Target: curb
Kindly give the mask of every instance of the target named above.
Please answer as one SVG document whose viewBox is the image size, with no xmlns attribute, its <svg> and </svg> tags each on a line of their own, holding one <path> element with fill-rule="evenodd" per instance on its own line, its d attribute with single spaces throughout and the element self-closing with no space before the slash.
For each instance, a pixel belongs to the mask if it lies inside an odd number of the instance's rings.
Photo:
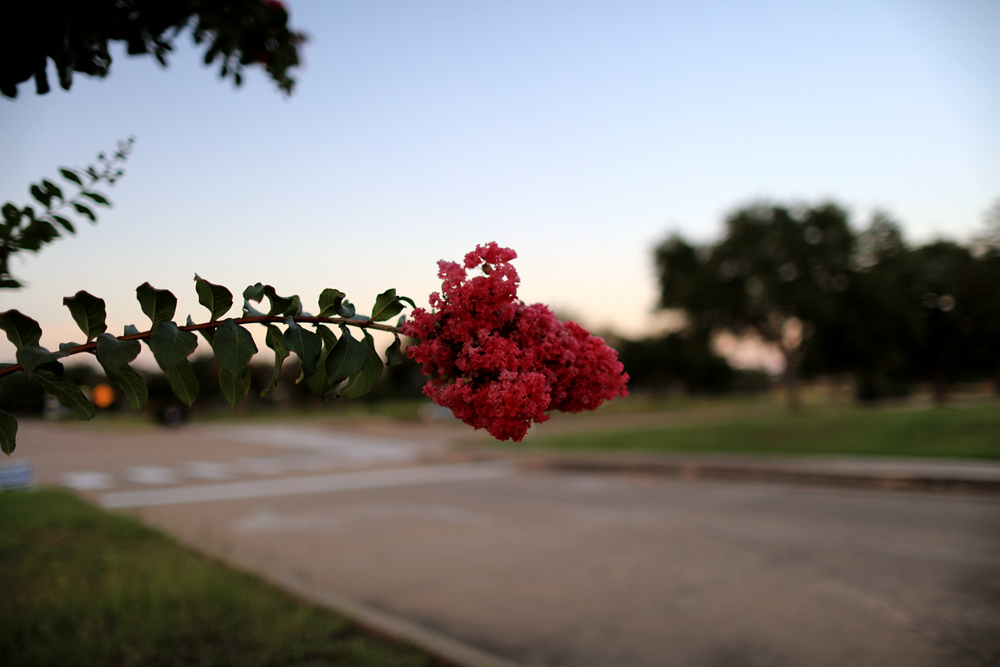
<svg viewBox="0 0 1000 667">
<path fill-rule="evenodd" d="M 207 551 L 227 565 L 262 579 L 303 600 L 347 617 L 366 630 L 383 637 L 411 644 L 452 667 L 522 667 L 517 663 L 512 662 L 398 616 L 379 610 L 353 599 L 334 592 L 320 590 L 294 573 L 262 568 L 252 560 L 210 548 L 203 544 L 194 546 L 199 551 Z"/>
<path fill-rule="evenodd" d="M 898 472 L 870 470 L 843 471 L 796 468 L 794 464 L 777 465 L 764 462 L 743 464 L 690 460 L 682 461 L 647 458 L 625 458 L 619 457 L 526 455 L 511 459 L 520 467 L 530 469 L 598 473 L 653 474 L 680 478 L 736 481 L 769 482 L 928 492 L 985 495 L 1000 495 L 1000 474 L 992 477 L 960 476 L 922 472 Z"/>
</svg>

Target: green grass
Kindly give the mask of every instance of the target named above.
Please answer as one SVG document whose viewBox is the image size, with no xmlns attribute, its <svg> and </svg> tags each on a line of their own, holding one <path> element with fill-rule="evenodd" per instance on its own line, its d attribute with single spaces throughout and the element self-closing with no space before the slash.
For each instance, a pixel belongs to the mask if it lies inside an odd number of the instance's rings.
<svg viewBox="0 0 1000 667">
<path fill-rule="evenodd" d="M 798 415 L 788 413 L 759 415 L 755 417 L 724 415 L 718 420 L 705 419 L 702 423 L 630 429 L 625 421 L 615 430 L 553 435 L 531 441 L 532 446 L 547 448 L 599 450 L 637 450 L 667 452 L 709 452 L 787 454 L 833 454 L 948 457 L 1000 459 L 1000 407 L 995 405 L 957 409 L 891 410 L 879 409 L 810 409 Z"/>
<path fill-rule="evenodd" d="M 411 666 L 440 664 L 416 649 L 369 635 L 348 620 L 306 604 L 250 576 L 229 569 L 195 553 L 130 518 L 105 513 L 62 491 L 0 492 L 0 664 L 6 667 L 60 665 L 296 665 Z"/>
</svg>

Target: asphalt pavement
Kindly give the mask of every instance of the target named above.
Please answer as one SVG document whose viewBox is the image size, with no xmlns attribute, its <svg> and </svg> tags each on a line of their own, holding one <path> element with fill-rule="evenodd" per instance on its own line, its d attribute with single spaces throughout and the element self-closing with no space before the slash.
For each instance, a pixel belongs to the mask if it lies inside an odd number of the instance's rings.
<svg viewBox="0 0 1000 667">
<path fill-rule="evenodd" d="M 1000 665 L 1000 466 L 988 462 L 829 458 L 668 457 L 518 455 L 450 445 L 454 432 L 444 424 L 421 428 L 367 425 L 334 432 L 325 427 L 190 425 L 173 431 L 50 424 L 23 421 L 17 450 L 8 465 L 27 463 L 38 483 L 69 485 L 97 504 L 135 514 L 195 547 L 270 579 L 306 598 L 345 612 L 376 629 L 417 643 L 457 664 L 593 665 Z"/>
</svg>

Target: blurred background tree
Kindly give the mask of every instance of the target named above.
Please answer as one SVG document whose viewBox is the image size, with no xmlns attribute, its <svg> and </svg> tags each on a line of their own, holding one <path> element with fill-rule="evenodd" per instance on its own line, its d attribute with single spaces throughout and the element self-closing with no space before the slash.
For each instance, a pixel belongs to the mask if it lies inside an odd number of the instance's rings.
<svg viewBox="0 0 1000 667">
<path fill-rule="evenodd" d="M 46 178 L 30 185 L 28 190 L 39 210 L 31 205 L 20 206 L 9 200 L 0 207 L 0 289 L 19 289 L 25 285 L 11 274 L 10 260 L 12 256 L 23 251 L 36 253 L 65 234 L 75 235 L 77 225 L 82 219 L 96 225 L 97 216 L 94 210 L 95 205 L 110 207 L 111 201 L 95 188 L 101 184 L 114 185 L 123 175 L 122 165 L 131 153 L 134 137 L 118 144 L 117 150 L 110 154 L 100 153 L 97 157 L 97 165 L 73 169 L 63 167 L 58 170 L 65 182 L 61 188 Z"/>
<path fill-rule="evenodd" d="M 663 391 L 674 391 L 685 394 L 724 394 L 734 390 L 736 372 L 725 359 L 713 351 L 709 340 L 704 331 L 687 330 L 683 332 L 673 332 L 664 336 L 632 341 L 627 339 L 619 344 L 619 357 L 630 376 L 629 384 L 630 390 Z"/>
<path fill-rule="evenodd" d="M 206 65 L 220 60 L 220 77 L 231 77 L 238 87 L 248 66 L 261 66 L 284 93 L 291 94 L 295 83 L 288 71 L 299 64 L 298 48 L 305 40 L 304 34 L 289 29 L 287 11 L 283 3 L 272 0 L 55 0 L 40 2 L 7 2 L 0 11 L 0 92 L 7 97 L 16 98 L 19 84 L 34 78 L 36 92 L 43 95 L 51 89 L 47 73 L 48 60 L 53 61 L 60 87 L 69 91 L 75 72 L 97 77 L 107 77 L 112 63 L 109 42 L 123 42 L 129 55 L 151 55 L 164 67 L 178 35 L 188 29 L 195 43 L 207 45 L 204 57 Z"/>
<path fill-rule="evenodd" d="M 753 336 L 779 350 L 785 362 L 784 381 L 791 409 L 798 410 L 801 404 L 799 386 L 803 341 L 834 318 L 836 308 L 834 296 L 845 292 L 850 284 L 848 274 L 855 238 L 849 227 L 846 212 L 833 204 L 792 208 L 760 202 L 737 210 L 725 219 L 726 234 L 717 244 L 696 248 L 675 235 L 655 250 L 660 283 L 660 307 L 684 311 L 690 327 L 704 337 L 725 331 L 740 337 Z"/>
<path fill-rule="evenodd" d="M 939 241 L 914 250 L 915 279 L 913 296 L 922 308 L 926 344 L 915 359 L 920 378 L 933 384 L 935 401 L 942 405 L 947 400 L 949 387 L 957 381 L 989 376 L 1000 383 L 1000 262 L 996 256 L 975 257 L 970 249 L 951 242 Z"/>
<path fill-rule="evenodd" d="M 848 374 L 854 377 L 856 394 L 859 400 L 872 401 L 891 396 L 906 395 L 913 380 L 911 360 L 918 354 L 923 340 L 922 321 L 908 294 L 914 280 L 911 253 L 903 238 L 900 226 L 884 213 L 876 212 L 868 229 L 857 235 L 847 277 L 849 286 L 833 301 L 831 317 L 815 329 L 804 350 L 804 365 L 810 375 L 834 376 Z"/>
<path fill-rule="evenodd" d="M 76 72 L 102 78 L 109 74 L 112 60 L 108 42 L 124 42 L 129 55 L 151 55 L 164 67 L 180 33 L 189 28 L 195 44 L 207 44 L 204 60 L 207 65 L 220 59 L 220 77 L 231 77 L 237 86 L 241 85 L 246 66 L 261 66 L 282 91 L 290 95 L 296 82 L 288 72 L 300 63 L 298 49 L 306 36 L 289 28 L 287 7 L 277 0 L 72 0 L 49 0 L 45 2 L 5 3 L 0 11 L 0 93 L 14 99 L 21 83 L 33 78 L 37 94 L 49 93 L 48 60 L 53 62 L 61 88 L 69 90 Z M 96 222 L 93 205 L 110 206 L 110 201 L 94 187 L 101 184 L 113 185 L 122 174 L 120 165 L 128 156 L 134 138 L 129 138 L 112 154 L 98 154 L 99 165 L 81 169 L 59 169 L 67 184 L 61 188 L 48 179 L 30 185 L 29 192 L 42 211 L 10 201 L 3 204 L 0 225 L 0 288 L 20 288 L 23 284 L 10 273 L 10 256 L 21 251 L 36 252 L 65 233 L 75 234 L 74 214 Z M 64 196 L 63 188 L 68 187 L 74 191 Z"/>
<path fill-rule="evenodd" d="M 992 380 L 1000 393 L 1000 202 L 987 215 L 987 232 L 967 245 L 951 241 L 935 241 L 912 249 L 904 240 L 899 225 L 884 213 L 876 212 L 869 227 L 859 233 L 852 229 L 847 212 L 835 203 L 823 203 L 813 207 L 757 203 L 737 209 L 725 221 L 726 234 L 715 243 L 695 246 L 675 234 L 655 249 L 660 286 L 659 307 L 682 312 L 685 324 L 677 339 L 622 344 L 622 360 L 640 384 L 663 373 L 698 377 L 692 367 L 712 358 L 711 340 L 721 332 L 756 338 L 780 351 L 784 362 L 783 378 L 792 410 L 800 408 L 800 375 L 833 377 L 851 375 L 858 400 L 873 401 L 909 393 L 914 382 L 930 382 L 936 402 L 943 404 L 955 382 Z M 704 388 L 706 384 L 695 382 L 690 386 Z"/>
</svg>

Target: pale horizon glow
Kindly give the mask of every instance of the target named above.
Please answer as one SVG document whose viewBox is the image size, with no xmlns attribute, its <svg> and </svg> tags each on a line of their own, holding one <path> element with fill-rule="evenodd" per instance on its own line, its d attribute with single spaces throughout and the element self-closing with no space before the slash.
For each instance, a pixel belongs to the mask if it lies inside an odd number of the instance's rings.
<svg viewBox="0 0 1000 667">
<path fill-rule="evenodd" d="M 494 241 L 517 250 L 523 300 L 546 303 L 593 329 L 637 337 L 662 331 L 651 249 L 673 232 L 702 243 L 718 237 L 726 213 L 755 199 L 812 203 L 831 200 L 847 207 L 860 228 L 880 209 L 901 223 L 911 243 L 942 237 L 966 241 L 981 231 L 984 214 L 1000 195 L 1000 3 L 989 0 L 945 1 L 636 3 L 539 1 L 482 3 L 377 1 L 354 3 L 289 0 L 293 26 L 310 34 L 296 94 L 286 100 L 255 70 L 238 91 L 200 63 L 201 54 L 184 34 L 165 71 L 150 58 L 128 58 L 118 48 L 107 80 L 76 76 L 72 91 L 36 96 L 29 81 L 15 100 L 0 99 L 0 200 L 27 204 L 29 183 L 57 175 L 56 167 L 85 165 L 130 134 L 138 139 L 124 178 L 107 193 L 116 205 L 74 236 L 13 260 L 12 271 L 30 287 L 0 291 L 0 311 L 15 308 L 40 321 L 46 348 L 81 337 L 61 299 L 83 289 L 107 300 L 109 331 L 120 335 L 125 323 L 147 328 L 133 291 L 146 280 L 179 296 L 178 320 L 207 316 L 194 295 L 194 273 L 239 293 L 255 281 L 274 285 L 280 294 L 299 294 L 310 311 L 323 287 L 341 288 L 365 313 L 378 293 L 391 286 L 423 306 L 438 287 L 436 260 L 458 260 L 478 243 Z M 13 361 L 13 346 L 1 341 L 0 360 Z"/>
</svg>

